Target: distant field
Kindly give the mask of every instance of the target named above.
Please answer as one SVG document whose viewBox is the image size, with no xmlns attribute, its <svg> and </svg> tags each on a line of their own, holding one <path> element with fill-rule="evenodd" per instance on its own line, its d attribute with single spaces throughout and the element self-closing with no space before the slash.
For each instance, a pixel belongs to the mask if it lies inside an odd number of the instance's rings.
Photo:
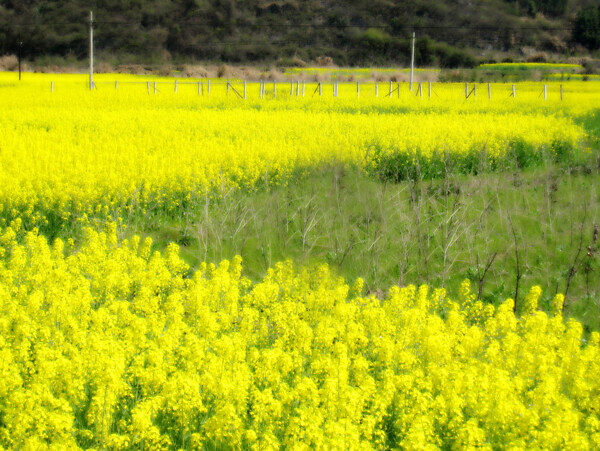
<svg viewBox="0 0 600 451">
<path fill-rule="evenodd" d="M 479 68 L 488 70 L 511 71 L 539 70 L 546 71 L 559 71 L 564 73 L 571 72 L 571 73 L 583 69 L 583 66 L 576 64 L 548 63 L 491 63 L 489 64 L 481 64 Z"/>
<path fill-rule="evenodd" d="M 160 208 L 170 212 L 227 189 L 252 189 L 258 185 L 286 183 L 296 175 L 334 162 L 401 179 L 418 168 L 427 177 L 433 177 L 448 156 L 468 173 L 483 165 L 491 169 L 500 167 L 517 151 L 524 160 L 540 158 L 546 152 L 559 158 L 566 153 L 581 153 L 587 139 L 586 132 L 578 120 L 597 106 L 600 95 L 594 86 L 574 82 L 564 88 L 564 101 L 560 101 L 560 85 L 550 84 L 544 102 L 542 84 L 520 83 L 513 99 L 511 85 L 491 84 L 492 100 L 488 100 L 487 85 L 482 85 L 465 100 L 464 84 L 434 84 L 430 99 L 427 85 L 422 85 L 423 97 L 417 92 L 409 93 L 407 83 L 391 85 L 380 83 L 375 97 L 375 83 L 362 85 L 357 99 L 357 84 L 340 84 L 338 96 L 334 98 L 332 84 L 322 87 L 323 96 L 319 96 L 317 84 L 278 83 L 276 99 L 272 82 L 266 84 L 265 99 L 259 99 L 259 84 L 248 84 L 245 102 L 243 82 L 232 82 L 229 92 L 225 81 L 212 80 L 210 96 L 206 79 L 200 89 L 198 82 L 179 83 L 175 93 L 175 80 L 157 79 L 157 95 L 154 94 L 154 79 L 146 83 L 144 77 L 108 75 L 96 76 L 97 89 L 88 93 L 85 76 L 30 75 L 16 88 L 13 73 L 1 76 L 3 120 L 0 126 L 5 148 L 0 157 L 0 198 L 4 225 L 19 216 L 30 226 L 44 226 L 52 214 L 55 222 L 73 221 L 103 210 L 116 219 L 132 209 Z"/>
<path fill-rule="evenodd" d="M 318 75 L 333 79 L 345 77 L 353 77 L 357 79 L 375 79 L 379 76 L 392 76 L 396 74 L 402 74 L 404 78 L 410 73 L 410 68 L 337 68 L 315 67 L 302 67 L 300 68 L 289 68 L 285 70 L 284 75 L 290 77 L 301 75 Z M 414 72 L 418 74 L 436 74 L 441 71 L 438 69 L 431 69 L 415 68 Z"/>
</svg>

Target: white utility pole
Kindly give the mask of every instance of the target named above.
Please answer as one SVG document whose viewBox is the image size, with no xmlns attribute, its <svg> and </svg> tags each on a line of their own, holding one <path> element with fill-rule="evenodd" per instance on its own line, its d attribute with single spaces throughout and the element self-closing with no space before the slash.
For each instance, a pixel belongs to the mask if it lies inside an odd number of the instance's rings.
<svg viewBox="0 0 600 451">
<path fill-rule="evenodd" d="M 415 32 L 413 32 L 412 37 L 412 42 L 411 63 L 410 84 L 410 90 L 412 93 L 413 88 L 414 72 L 414 64 L 415 44 Z"/>
<path fill-rule="evenodd" d="M 93 64 L 94 66 L 93 57 L 93 11 L 90 11 L 89 35 L 89 40 L 90 48 L 89 52 L 90 56 L 89 55 L 90 61 L 90 76 L 89 85 L 91 91 L 94 87 L 93 76 Z"/>
</svg>

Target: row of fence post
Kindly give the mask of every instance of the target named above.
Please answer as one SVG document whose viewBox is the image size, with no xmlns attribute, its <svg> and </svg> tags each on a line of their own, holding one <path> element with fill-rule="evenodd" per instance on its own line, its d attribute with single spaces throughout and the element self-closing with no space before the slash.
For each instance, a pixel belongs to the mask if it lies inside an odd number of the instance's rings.
<svg viewBox="0 0 600 451">
<path fill-rule="evenodd" d="M 296 81 L 290 81 L 290 96 L 305 97 L 306 87 L 305 82 Z M 246 99 L 248 92 L 247 81 L 243 80 L 243 95 L 239 94 L 230 81 L 226 81 L 228 95 L 232 89 L 240 98 Z M 466 100 L 473 96 L 474 100 L 477 96 L 477 84 L 473 84 L 472 90 L 469 90 L 469 83 L 466 81 L 463 93 Z M 397 88 L 390 80 L 388 97 L 392 97 L 395 91 L 400 98 L 400 82 L 397 82 Z M 259 83 L 259 98 L 263 100 L 266 96 L 266 82 L 261 80 Z M 337 98 L 339 95 L 339 82 L 334 80 L 332 84 L 333 92 L 333 97 Z M 423 99 L 423 87 L 420 81 L 415 91 L 415 96 L 419 96 Z M 548 98 L 548 87 L 545 83 L 539 97 L 543 96 L 546 102 Z M 204 95 L 204 82 L 197 82 L 198 90 L 198 95 Z M 318 90 L 319 96 L 323 95 L 322 83 L 317 81 L 317 87 L 313 94 L 314 96 Z M 360 98 L 361 90 L 361 86 L 360 82 L 356 82 L 356 92 L 357 98 Z M 206 80 L 206 90 L 208 96 L 211 92 L 211 80 Z M 428 82 L 428 97 L 431 98 L 433 93 L 432 82 Z M 516 98 L 516 85 L 512 84 L 511 92 L 509 97 Z M 277 82 L 273 80 L 273 97 L 277 98 Z M 492 96 L 492 90 L 491 83 L 488 83 L 488 97 L 491 102 Z M 379 83 L 375 82 L 375 97 L 379 97 Z M 564 96 L 563 85 L 560 83 L 560 100 L 562 101 Z M 157 82 L 153 81 L 153 90 L 154 94 L 158 94 Z M 151 94 L 151 82 L 147 80 L 147 93 Z M 178 93 L 178 80 L 174 81 L 174 92 Z M 51 92 L 54 93 L 54 81 L 51 81 Z M 115 80 L 115 90 L 117 90 L 119 85 L 118 80 Z"/>
</svg>

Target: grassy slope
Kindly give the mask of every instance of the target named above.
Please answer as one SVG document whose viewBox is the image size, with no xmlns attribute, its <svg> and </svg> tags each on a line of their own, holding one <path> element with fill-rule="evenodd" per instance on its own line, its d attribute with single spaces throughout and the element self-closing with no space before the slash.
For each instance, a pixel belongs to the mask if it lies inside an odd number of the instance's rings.
<svg viewBox="0 0 600 451">
<path fill-rule="evenodd" d="M 193 267 L 202 261 L 217 261 L 239 254 L 244 258 L 246 275 L 258 281 L 273 263 L 288 258 L 308 267 L 326 261 L 348 281 L 363 276 L 369 290 L 376 293 L 395 284 L 424 283 L 446 287 L 455 294 L 464 278 L 469 278 L 484 300 L 518 296 L 519 301 L 532 285 L 542 285 L 545 303 L 556 293 L 568 290 L 567 299 L 574 302 L 570 311 L 592 329 L 600 329 L 600 244 L 597 230 L 600 225 L 600 168 L 572 174 L 563 168 L 549 167 L 530 171 L 465 177 L 460 176 L 432 182 L 387 184 L 372 180 L 357 172 L 331 168 L 287 187 L 276 188 L 256 194 L 230 193 L 219 201 L 167 224 L 161 219 L 143 222 L 134 228 L 153 237 L 160 249 L 172 240 L 182 245 L 182 255 Z M 517 257 L 520 277 L 517 293 Z"/>
</svg>

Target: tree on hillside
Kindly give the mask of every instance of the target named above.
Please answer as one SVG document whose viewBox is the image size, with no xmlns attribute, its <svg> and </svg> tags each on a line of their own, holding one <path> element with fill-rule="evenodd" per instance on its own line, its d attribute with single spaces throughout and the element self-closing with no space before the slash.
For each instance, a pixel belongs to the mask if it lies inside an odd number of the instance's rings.
<svg viewBox="0 0 600 451">
<path fill-rule="evenodd" d="M 592 50 L 600 48 L 600 6 L 596 7 L 590 6 L 580 11 L 576 20 L 573 35 L 575 42 L 579 43 Z"/>
</svg>

